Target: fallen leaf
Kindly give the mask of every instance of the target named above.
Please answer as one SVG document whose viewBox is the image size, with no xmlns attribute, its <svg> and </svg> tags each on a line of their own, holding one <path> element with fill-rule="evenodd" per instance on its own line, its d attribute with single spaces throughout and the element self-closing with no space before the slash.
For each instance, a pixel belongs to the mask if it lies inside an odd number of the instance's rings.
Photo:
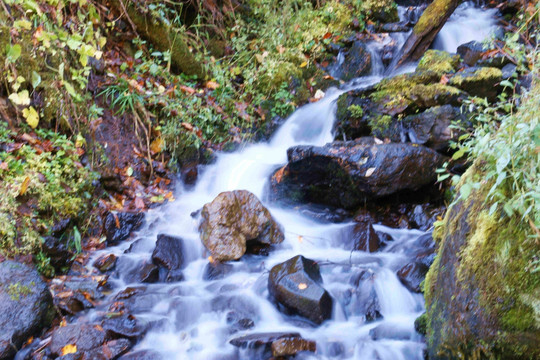
<svg viewBox="0 0 540 360">
<path fill-rule="evenodd" d="M 39 115 L 33 106 L 31 106 L 28 108 L 23 109 L 22 114 L 24 118 L 25 118 L 28 125 L 33 129 L 35 129 L 39 123 Z"/>
<path fill-rule="evenodd" d="M 192 88 L 184 85 L 181 85 L 180 88 L 181 91 L 187 94 L 191 95 L 195 93 L 196 92 L 195 89 Z"/>
<path fill-rule="evenodd" d="M 299 289 L 302 290 L 306 289 L 307 288 L 307 284 L 303 283 L 300 283 L 298 286 Z"/>
<path fill-rule="evenodd" d="M 26 193 L 28 186 L 30 182 L 30 178 L 27 176 L 24 180 L 21 186 L 19 193 L 20 196 L 24 195 Z"/>
<path fill-rule="evenodd" d="M 181 125 L 183 127 L 187 130 L 189 131 L 193 131 L 193 127 L 190 123 L 184 122 L 182 122 Z"/>
<path fill-rule="evenodd" d="M 301 68 L 303 68 L 307 66 L 308 64 L 308 62 L 303 62 L 298 66 Z"/>
<path fill-rule="evenodd" d="M 365 177 L 370 177 L 376 169 L 377 168 L 369 168 L 366 172 Z"/>
<path fill-rule="evenodd" d="M 212 81 L 208 81 L 206 84 L 206 88 L 213 90 L 217 89 L 220 85 L 216 82 Z"/>
<path fill-rule="evenodd" d="M 151 151 L 156 154 L 162 152 L 164 148 L 164 142 L 162 138 L 160 137 L 158 137 L 151 143 L 150 148 Z"/>
<path fill-rule="evenodd" d="M 138 209 L 143 209 L 145 206 L 143 199 L 139 197 L 137 197 L 134 202 L 135 203 L 135 207 Z"/>
<path fill-rule="evenodd" d="M 69 344 L 65 346 L 64 346 L 61 351 L 61 355 L 64 356 L 68 354 L 72 354 L 77 352 L 77 346 L 73 344 Z"/>
</svg>

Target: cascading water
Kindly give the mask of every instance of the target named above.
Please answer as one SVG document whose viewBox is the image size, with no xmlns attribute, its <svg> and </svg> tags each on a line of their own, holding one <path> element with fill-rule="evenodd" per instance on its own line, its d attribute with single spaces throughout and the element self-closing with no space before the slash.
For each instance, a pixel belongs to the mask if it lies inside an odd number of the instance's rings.
<svg viewBox="0 0 540 360">
<path fill-rule="evenodd" d="M 246 255 L 240 261 L 230 263 L 232 270 L 222 279 L 206 281 L 202 279 L 208 261 L 197 230 L 197 221 L 190 215 L 224 191 L 246 189 L 264 200 L 265 185 L 272 171 L 287 161 L 286 150 L 292 146 L 302 144 L 322 145 L 333 140 L 332 132 L 336 99 L 346 90 L 369 86 L 381 80 L 382 68 L 376 67 L 378 73 L 354 81 L 341 89 L 330 89 L 322 100 L 300 108 L 284 123 L 269 142 L 250 145 L 237 152 L 219 155 L 215 164 L 206 167 L 195 186 L 190 189 L 179 189 L 178 200 L 148 213 L 145 226 L 134 240 L 106 250 L 118 255 L 117 278 L 112 280 L 114 291 L 109 297 L 111 304 L 115 295 L 128 287 L 138 287 L 143 294 L 132 309 L 137 317 L 151 324 L 151 329 L 137 346 L 137 350 L 149 349 L 170 360 L 191 359 L 256 359 L 255 353 L 239 349 L 229 344 L 231 337 L 249 333 L 285 331 L 300 333 L 303 338 L 316 340 L 318 352 L 299 356 L 306 359 L 377 359 L 382 360 L 423 359 L 424 342 L 414 329 L 414 321 L 423 311 L 423 296 L 407 290 L 397 278 L 396 271 L 410 261 L 411 255 L 405 250 L 425 233 L 413 230 L 395 230 L 376 225 L 376 230 L 387 233 L 393 240 L 381 251 L 374 253 L 351 251 L 345 245 L 352 223 L 332 224 L 320 223 L 295 211 L 266 203 L 273 216 L 285 228 L 285 241 L 266 257 Z M 297 319 L 285 316 L 269 301 L 267 288 L 268 272 L 273 266 L 299 254 L 319 262 L 324 285 L 335 300 L 332 318 L 318 327 L 312 327 Z M 144 261 L 149 261 L 159 233 L 181 236 L 184 241 L 184 281 L 141 286 L 129 276 Z M 362 290 L 373 290 L 379 304 L 381 318 L 368 322 L 359 310 Z M 253 323 L 252 329 L 232 334 L 227 319 L 230 306 L 246 314 Z M 467 15 L 468 20 L 491 15 L 469 7 L 447 26 Z M 368 289 L 359 289 L 354 279 L 369 273 Z M 90 319 L 98 315 L 97 310 L 86 315 Z M 443 48 L 450 48 L 443 37 Z M 227 305 L 219 306 L 224 298 Z"/>
</svg>

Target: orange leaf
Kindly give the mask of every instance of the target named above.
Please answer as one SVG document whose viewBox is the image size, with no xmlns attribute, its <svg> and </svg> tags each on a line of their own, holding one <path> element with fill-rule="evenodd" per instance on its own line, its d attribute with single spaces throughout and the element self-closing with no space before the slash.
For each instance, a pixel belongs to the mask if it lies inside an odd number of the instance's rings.
<svg viewBox="0 0 540 360">
<path fill-rule="evenodd" d="M 182 122 L 181 125 L 183 127 L 187 130 L 189 131 L 193 131 L 193 126 L 190 124 L 186 122 Z"/>
<path fill-rule="evenodd" d="M 61 355 L 63 356 L 69 354 L 76 353 L 77 351 L 77 346 L 73 344 L 69 344 L 65 346 L 64 346 L 61 351 Z"/>
<path fill-rule="evenodd" d="M 206 87 L 209 89 L 214 90 L 218 88 L 219 86 L 220 85 L 216 82 L 212 81 L 208 81 L 206 84 Z"/>
<path fill-rule="evenodd" d="M 157 154 L 158 153 L 162 152 L 164 148 L 164 142 L 159 136 L 158 138 L 157 138 L 151 143 L 150 148 L 152 152 Z"/>
<path fill-rule="evenodd" d="M 181 85 L 180 88 L 181 91 L 187 94 L 189 94 L 191 95 L 195 93 L 195 89 L 192 88 L 184 85 Z"/>
<path fill-rule="evenodd" d="M 21 186 L 20 190 L 19 195 L 22 195 L 21 196 L 25 194 L 27 190 L 28 186 L 30 182 L 30 178 L 27 176 L 24 180 Z"/>
<path fill-rule="evenodd" d="M 329 32 L 327 32 L 323 37 L 323 39 L 327 39 L 331 37 L 333 35 Z"/>
</svg>

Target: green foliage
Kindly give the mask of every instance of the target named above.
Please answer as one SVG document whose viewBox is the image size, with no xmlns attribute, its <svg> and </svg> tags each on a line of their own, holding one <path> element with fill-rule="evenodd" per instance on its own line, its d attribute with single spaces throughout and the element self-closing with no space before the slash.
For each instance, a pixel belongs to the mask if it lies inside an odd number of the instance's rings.
<svg viewBox="0 0 540 360">
<path fill-rule="evenodd" d="M 357 118 L 358 119 L 362 118 L 362 117 L 364 113 L 363 108 L 359 105 L 352 105 L 348 107 L 348 110 L 353 118 Z"/>
<path fill-rule="evenodd" d="M 5 185 L 0 190 L 0 252 L 4 255 L 10 256 L 19 254 L 36 253 L 40 250 L 42 236 L 47 234 L 54 222 L 64 218 L 82 219 L 91 197 L 92 181 L 96 178 L 94 174 L 80 164 L 78 149 L 75 144 L 64 136 L 45 130 L 37 130 L 36 145 L 17 143 L 13 135 L 7 128 L 4 123 L 0 123 L 0 142 L 11 151 L 0 151 L 0 182 Z M 76 247 L 80 249 L 80 235 Z"/>
</svg>

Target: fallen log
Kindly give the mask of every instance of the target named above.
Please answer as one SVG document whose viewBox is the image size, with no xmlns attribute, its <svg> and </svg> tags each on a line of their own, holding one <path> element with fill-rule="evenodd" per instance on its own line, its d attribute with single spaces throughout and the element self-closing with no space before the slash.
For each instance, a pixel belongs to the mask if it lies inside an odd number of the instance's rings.
<svg viewBox="0 0 540 360">
<path fill-rule="evenodd" d="M 398 67 L 406 62 L 419 60 L 431 44 L 448 19 L 457 7 L 461 1 L 459 0 L 434 0 L 424 11 L 409 37 L 401 50 L 401 56 L 397 64 Z"/>
</svg>

